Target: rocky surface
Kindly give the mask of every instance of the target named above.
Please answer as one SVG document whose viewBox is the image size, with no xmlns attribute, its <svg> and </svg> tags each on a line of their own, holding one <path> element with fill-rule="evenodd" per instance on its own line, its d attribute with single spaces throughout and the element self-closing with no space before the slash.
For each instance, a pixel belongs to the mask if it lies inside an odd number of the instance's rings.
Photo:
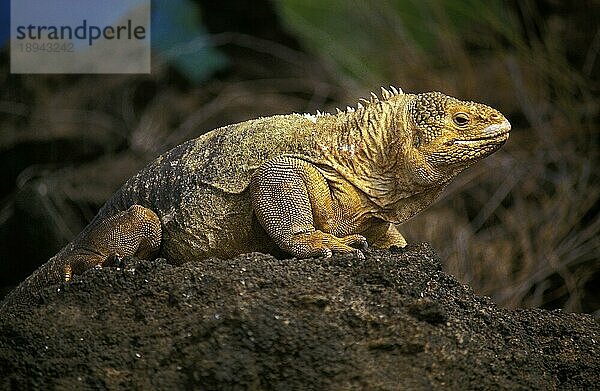
<svg viewBox="0 0 600 391">
<path fill-rule="evenodd" d="M 331 259 L 279 260 L 264 254 L 247 254 L 231 260 L 212 259 L 175 267 L 163 259 L 148 261 L 125 259 L 120 266 L 95 269 L 76 277 L 72 283 L 48 288 L 39 303 L 0 314 L 0 389 L 268 389 L 279 390 L 310 389 L 361 389 L 378 390 L 419 389 L 592 389 L 600 384 L 600 324 L 590 316 L 543 310 L 504 310 L 442 271 L 439 260 L 430 245 L 420 244 L 396 251 L 369 250 L 365 262 L 351 256 L 335 256 Z"/>
</svg>

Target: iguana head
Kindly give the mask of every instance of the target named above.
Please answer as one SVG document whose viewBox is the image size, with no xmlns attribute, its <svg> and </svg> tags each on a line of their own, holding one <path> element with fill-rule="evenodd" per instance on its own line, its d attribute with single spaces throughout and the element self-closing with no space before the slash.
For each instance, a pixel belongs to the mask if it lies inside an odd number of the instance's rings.
<svg viewBox="0 0 600 391">
<path fill-rule="evenodd" d="M 500 148 L 508 139 L 511 126 L 507 119 L 498 111 L 483 104 L 460 100 L 435 92 L 407 96 L 405 109 L 404 130 L 407 137 L 403 149 L 412 172 L 421 184 L 438 183 L 449 180 L 471 164 L 491 154 Z"/>
<path fill-rule="evenodd" d="M 458 174 L 470 165 L 496 151 L 507 141 L 511 125 L 500 112 L 483 104 L 459 100 L 438 92 L 418 94 L 407 94 L 391 86 L 391 91 L 382 88 L 381 99 L 372 93 L 371 99 L 361 99 L 355 108 L 349 107 L 344 111 L 339 110 L 335 116 L 318 114 L 311 119 L 318 124 L 334 124 L 336 130 L 319 133 L 332 136 L 334 140 L 321 142 L 316 149 L 334 170 L 362 191 L 372 201 L 383 208 L 396 208 L 402 201 L 407 205 L 393 217 L 388 216 L 387 221 L 403 221 L 432 202 L 436 195 Z M 419 203 L 414 200 L 417 195 L 424 199 Z M 401 200 L 413 199 L 410 204 Z"/>
</svg>

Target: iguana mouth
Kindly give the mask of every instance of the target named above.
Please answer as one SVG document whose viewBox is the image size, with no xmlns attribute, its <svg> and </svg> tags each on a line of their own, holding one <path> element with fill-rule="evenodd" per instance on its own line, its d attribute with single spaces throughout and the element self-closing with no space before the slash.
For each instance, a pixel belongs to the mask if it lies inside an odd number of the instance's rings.
<svg viewBox="0 0 600 391">
<path fill-rule="evenodd" d="M 467 145 L 471 145 L 480 143 L 485 142 L 505 142 L 508 138 L 509 133 L 511 129 L 511 124 L 506 120 L 500 124 L 494 124 L 489 126 L 483 130 L 483 136 L 473 138 L 465 139 L 456 139 L 452 140 L 452 144 Z"/>
<path fill-rule="evenodd" d="M 453 140 L 453 144 L 467 145 L 471 145 L 480 143 L 485 142 L 502 141 L 506 141 L 507 137 L 503 137 L 509 134 L 506 132 L 501 134 L 500 134 L 490 137 L 484 137 L 476 138 L 465 140 Z"/>
</svg>

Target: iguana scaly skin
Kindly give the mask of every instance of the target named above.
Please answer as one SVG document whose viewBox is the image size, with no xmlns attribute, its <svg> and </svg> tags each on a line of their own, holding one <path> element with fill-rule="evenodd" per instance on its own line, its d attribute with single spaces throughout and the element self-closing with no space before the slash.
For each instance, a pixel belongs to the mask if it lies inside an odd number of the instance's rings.
<svg viewBox="0 0 600 391">
<path fill-rule="evenodd" d="M 41 287 L 67 280 L 73 275 L 97 265 L 107 265 L 107 259 L 132 255 L 151 257 L 159 254 L 175 262 L 198 261 L 208 257 L 229 257 L 253 251 L 292 255 L 297 257 L 328 256 L 335 252 L 361 254 L 359 249 L 368 243 L 373 247 L 405 246 L 406 242 L 394 225 L 404 222 L 432 203 L 455 176 L 470 165 L 498 150 L 507 141 L 511 125 L 499 111 L 482 104 L 458 100 L 440 93 L 406 94 L 392 87 L 391 92 L 382 88 L 382 98 L 375 95 L 336 115 L 325 114 L 309 115 L 292 114 L 261 118 L 219 128 L 180 145 L 160 156 L 123 185 L 107 202 L 84 231 L 18 287 L 4 303 L 18 303 L 32 298 Z"/>
</svg>

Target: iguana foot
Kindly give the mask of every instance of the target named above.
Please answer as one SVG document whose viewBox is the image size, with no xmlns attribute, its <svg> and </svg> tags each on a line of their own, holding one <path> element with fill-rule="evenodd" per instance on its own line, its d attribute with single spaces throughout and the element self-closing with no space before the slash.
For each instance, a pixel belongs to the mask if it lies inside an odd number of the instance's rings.
<svg viewBox="0 0 600 391">
<path fill-rule="evenodd" d="M 366 238 L 358 234 L 354 234 L 339 238 L 331 234 L 317 230 L 309 233 L 298 233 L 292 236 L 290 245 L 288 250 L 297 257 L 306 258 L 304 257 L 318 256 L 331 257 L 333 252 L 340 253 L 353 253 L 361 259 L 364 259 L 361 249 L 365 250 L 368 246 Z"/>
</svg>

